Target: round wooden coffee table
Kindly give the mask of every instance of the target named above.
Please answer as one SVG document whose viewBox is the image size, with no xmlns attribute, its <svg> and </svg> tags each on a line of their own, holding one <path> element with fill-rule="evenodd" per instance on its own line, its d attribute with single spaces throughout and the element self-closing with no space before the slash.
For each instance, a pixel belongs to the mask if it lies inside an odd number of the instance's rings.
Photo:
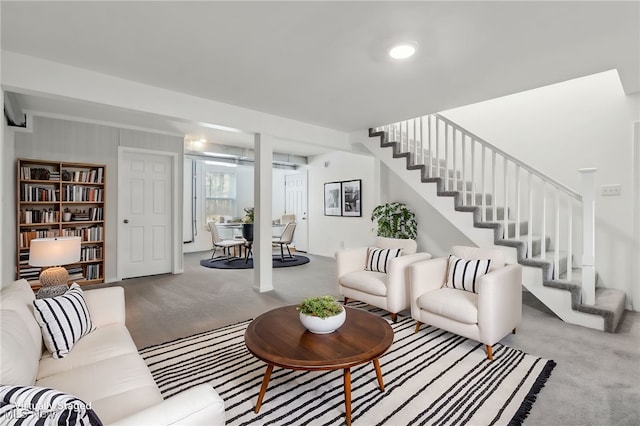
<svg viewBox="0 0 640 426">
<path fill-rule="evenodd" d="M 254 412 L 259 412 L 270 378 L 274 366 L 297 370 L 334 370 L 343 369 L 346 423 L 351 425 L 351 381 L 350 368 L 362 364 L 372 361 L 375 368 L 379 387 L 384 392 L 384 384 L 378 358 L 392 345 L 394 333 L 387 321 L 376 315 L 360 310 L 346 307 L 346 320 L 342 327 L 330 334 L 314 334 L 306 330 L 299 321 L 299 314 L 294 305 L 272 310 L 261 315 L 250 323 L 245 333 L 245 344 L 249 351 L 259 359 L 268 363 Z"/>
</svg>

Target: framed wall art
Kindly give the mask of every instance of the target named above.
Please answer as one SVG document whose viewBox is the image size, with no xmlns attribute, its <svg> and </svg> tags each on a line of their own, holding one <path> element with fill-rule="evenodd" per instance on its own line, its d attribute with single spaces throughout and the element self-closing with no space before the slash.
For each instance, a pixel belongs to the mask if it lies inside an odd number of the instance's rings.
<svg viewBox="0 0 640 426">
<path fill-rule="evenodd" d="M 342 201 L 341 198 L 341 182 L 331 182 L 324 184 L 324 214 L 327 216 L 341 216 L 342 211 L 341 210 Z"/>
<path fill-rule="evenodd" d="M 361 179 L 346 181 L 341 182 L 342 215 L 345 216 L 358 217 L 362 217 L 361 202 Z"/>
</svg>

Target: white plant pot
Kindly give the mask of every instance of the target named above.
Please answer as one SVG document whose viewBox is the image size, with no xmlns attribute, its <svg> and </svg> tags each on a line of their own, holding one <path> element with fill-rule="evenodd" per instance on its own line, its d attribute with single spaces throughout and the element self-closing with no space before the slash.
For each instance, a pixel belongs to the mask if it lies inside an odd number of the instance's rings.
<svg viewBox="0 0 640 426">
<path fill-rule="evenodd" d="M 344 307 L 342 312 L 334 316 L 328 317 L 323 319 L 315 316 L 311 316 L 301 313 L 299 314 L 300 320 L 304 327 L 311 332 L 317 334 L 326 334 L 331 333 L 343 325 L 346 319 L 346 310 Z"/>
</svg>

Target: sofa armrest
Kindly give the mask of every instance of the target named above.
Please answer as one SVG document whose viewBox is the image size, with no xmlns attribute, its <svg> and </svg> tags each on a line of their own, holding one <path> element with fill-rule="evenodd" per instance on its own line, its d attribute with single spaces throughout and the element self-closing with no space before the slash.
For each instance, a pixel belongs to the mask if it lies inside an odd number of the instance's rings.
<svg viewBox="0 0 640 426">
<path fill-rule="evenodd" d="M 514 264 L 493 270 L 480 278 L 478 289 L 478 324 L 483 341 L 494 343 L 513 330 L 521 320 L 522 312 L 522 265 Z"/>
<path fill-rule="evenodd" d="M 430 291 L 440 289 L 445 282 L 447 275 L 448 257 L 442 257 L 438 258 L 417 262 L 409 266 L 410 296 L 410 300 L 411 314 L 414 319 L 420 318 L 419 311 L 420 309 L 417 304 L 417 299 L 423 294 Z"/>
<path fill-rule="evenodd" d="M 94 324 L 98 328 L 106 325 L 115 324 L 125 324 L 125 303 L 124 290 L 121 286 L 110 287 L 83 291 L 84 298 L 90 313 L 91 319 Z"/>
<path fill-rule="evenodd" d="M 390 312 L 395 313 L 405 309 L 409 306 L 409 296 L 410 292 L 409 285 L 410 280 L 408 267 L 413 263 L 427 260 L 432 258 L 431 254 L 423 252 L 413 254 L 400 256 L 389 261 L 389 269 L 387 275 L 387 307 Z"/>
<path fill-rule="evenodd" d="M 343 276 L 348 273 L 360 270 L 364 270 L 366 263 L 367 251 L 368 247 L 360 247 L 356 248 L 351 248 L 338 250 L 335 255 L 336 259 L 337 273 L 338 281 Z"/>
<path fill-rule="evenodd" d="M 225 424 L 225 417 L 224 402 L 211 385 L 203 384 L 184 391 L 165 400 L 160 403 L 117 421 L 113 425 L 121 426 L 158 425 L 207 425 L 216 426 Z"/>
</svg>

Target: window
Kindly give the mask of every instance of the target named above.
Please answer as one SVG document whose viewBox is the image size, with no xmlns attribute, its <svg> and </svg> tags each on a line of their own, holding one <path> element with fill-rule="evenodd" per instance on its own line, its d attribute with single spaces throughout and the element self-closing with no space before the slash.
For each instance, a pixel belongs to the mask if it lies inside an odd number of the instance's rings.
<svg viewBox="0 0 640 426">
<path fill-rule="evenodd" d="M 236 210 L 236 174 L 223 172 L 212 170 L 205 170 L 205 218 L 209 219 L 214 217 L 225 216 L 237 217 Z"/>
</svg>

